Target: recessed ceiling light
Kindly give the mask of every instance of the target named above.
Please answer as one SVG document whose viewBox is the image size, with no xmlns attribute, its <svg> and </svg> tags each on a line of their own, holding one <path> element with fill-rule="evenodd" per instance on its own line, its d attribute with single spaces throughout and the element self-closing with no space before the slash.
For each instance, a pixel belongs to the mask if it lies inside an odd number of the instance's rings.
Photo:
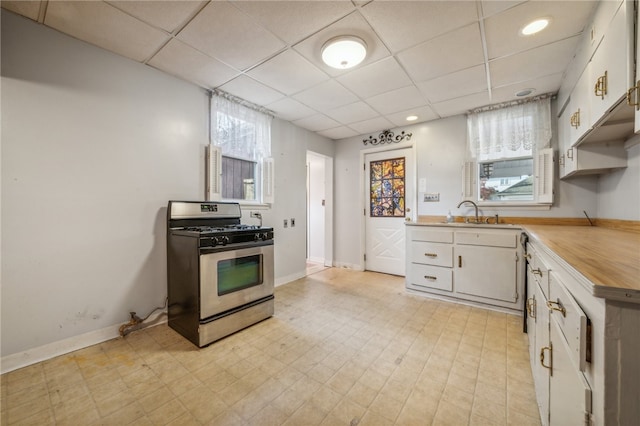
<svg viewBox="0 0 640 426">
<path fill-rule="evenodd" d="M 353 36 L 341 36 L 329 40 L 322 48 L 322 58 L 325 63 L 330 66 L 337 69 L 346 69 L 354 67 L 363 61 L 366 56 L 366 43 L 360 38 Z"/>
<path fill-rule="evenodd" d="M 531 22 L 521 29 L 520 33 L 525 36 L 532 35 L 541 31 L 548 26 L 550 22 L 550 18 L 540 18 L 542 19 L 537 19 Z"/>
<path fill-rule="evenodd" d="M 535 92 L 535 89 L 533 88 L 526 88 L 528 89 L 523 89 L 515 93 L 515 96 L 519 97 L 523 97 L 528 96 Z"/>
<path fill-rule="evenodd" d="M 418 119 L 418 116 L 414 115 L 411 115 L 406 117 L 406 121 L 414 121 Z"/>
</svg>

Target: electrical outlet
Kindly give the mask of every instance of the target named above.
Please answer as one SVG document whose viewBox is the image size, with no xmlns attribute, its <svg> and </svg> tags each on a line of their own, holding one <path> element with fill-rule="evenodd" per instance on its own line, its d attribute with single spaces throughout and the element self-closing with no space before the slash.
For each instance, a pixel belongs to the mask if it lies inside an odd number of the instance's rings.
<svg viewBox="0 0 640 426">
<path fill-rule="evenodd" d="M 287 228 L 288 226 L 288 220 L 286 219 L 284 219 L 284 228 Z"/>
<path fill-rule="evenodd" d="M 425 192 L 423 201 L 426 202 L 439 202 L 440 194 L 438 193 L 426 193 Z"/>
<path fill-rule="evenodd" d="M 290 219 L 291 227 L 295 227 L 295 218 L 292 218 Z"/>
</svg>

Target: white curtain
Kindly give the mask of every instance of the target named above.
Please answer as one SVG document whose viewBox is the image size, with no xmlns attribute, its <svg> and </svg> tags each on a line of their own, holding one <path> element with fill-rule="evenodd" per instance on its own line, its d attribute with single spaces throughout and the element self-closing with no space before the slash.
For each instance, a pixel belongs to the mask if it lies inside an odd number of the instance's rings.
<svg viewBox="0 0 640 426">
<path fill-rule="evenodd" d="M 213 95 L 211 99 L 211 143 L 221 148 L 224 156 L 259 162 L 271 155 L 271 133 L 270 129 L 271 117 L 265 114 L 218 95 Z"/>
<path fill-rule="evenodd" d="M 481 161 L 530 156 L 536 151 L 550 146 L 552 133 L 551 128 L 550 97 L 539 99 L 508 106 L 468 113 L 468 135 L 469 157 L 477 161 Z"/>
</svg>

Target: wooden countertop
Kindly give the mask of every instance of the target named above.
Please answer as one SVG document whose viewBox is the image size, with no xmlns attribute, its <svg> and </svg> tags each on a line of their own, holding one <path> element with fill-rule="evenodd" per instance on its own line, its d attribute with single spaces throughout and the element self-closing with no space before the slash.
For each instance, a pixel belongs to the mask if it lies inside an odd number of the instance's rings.
<svg viewBox="0 0 640 426">
<path fill-rule="evenodd" d="M 622 300 L 629 299 L 634 302 L 640 302 L 640 233 L 620 230 L 597 226 L 528 225 L 522 227 L 531 238 L 543 244 L 590 281 L 594 284 L 593 292 L 595 296 L 606 298 L 619 292 L 620 296 L 615 299 Z"/>
</svg>

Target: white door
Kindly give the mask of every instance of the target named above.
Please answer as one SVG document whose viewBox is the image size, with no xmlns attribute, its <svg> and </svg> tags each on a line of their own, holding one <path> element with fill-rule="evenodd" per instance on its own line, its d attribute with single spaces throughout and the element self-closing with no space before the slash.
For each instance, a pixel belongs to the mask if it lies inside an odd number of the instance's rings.
<svg viewBox="0 0 640 426">
<path fill-rule="evenodd" d="M 384 273 L 405 276 L 405 219 L 411 220 L 413 201 L 415 197 L 414 188 L 414 165 L 412 148 L 403 148 L 368 154 L 364 155 L 365 225 L 365 269 Z"/>
</svg>

